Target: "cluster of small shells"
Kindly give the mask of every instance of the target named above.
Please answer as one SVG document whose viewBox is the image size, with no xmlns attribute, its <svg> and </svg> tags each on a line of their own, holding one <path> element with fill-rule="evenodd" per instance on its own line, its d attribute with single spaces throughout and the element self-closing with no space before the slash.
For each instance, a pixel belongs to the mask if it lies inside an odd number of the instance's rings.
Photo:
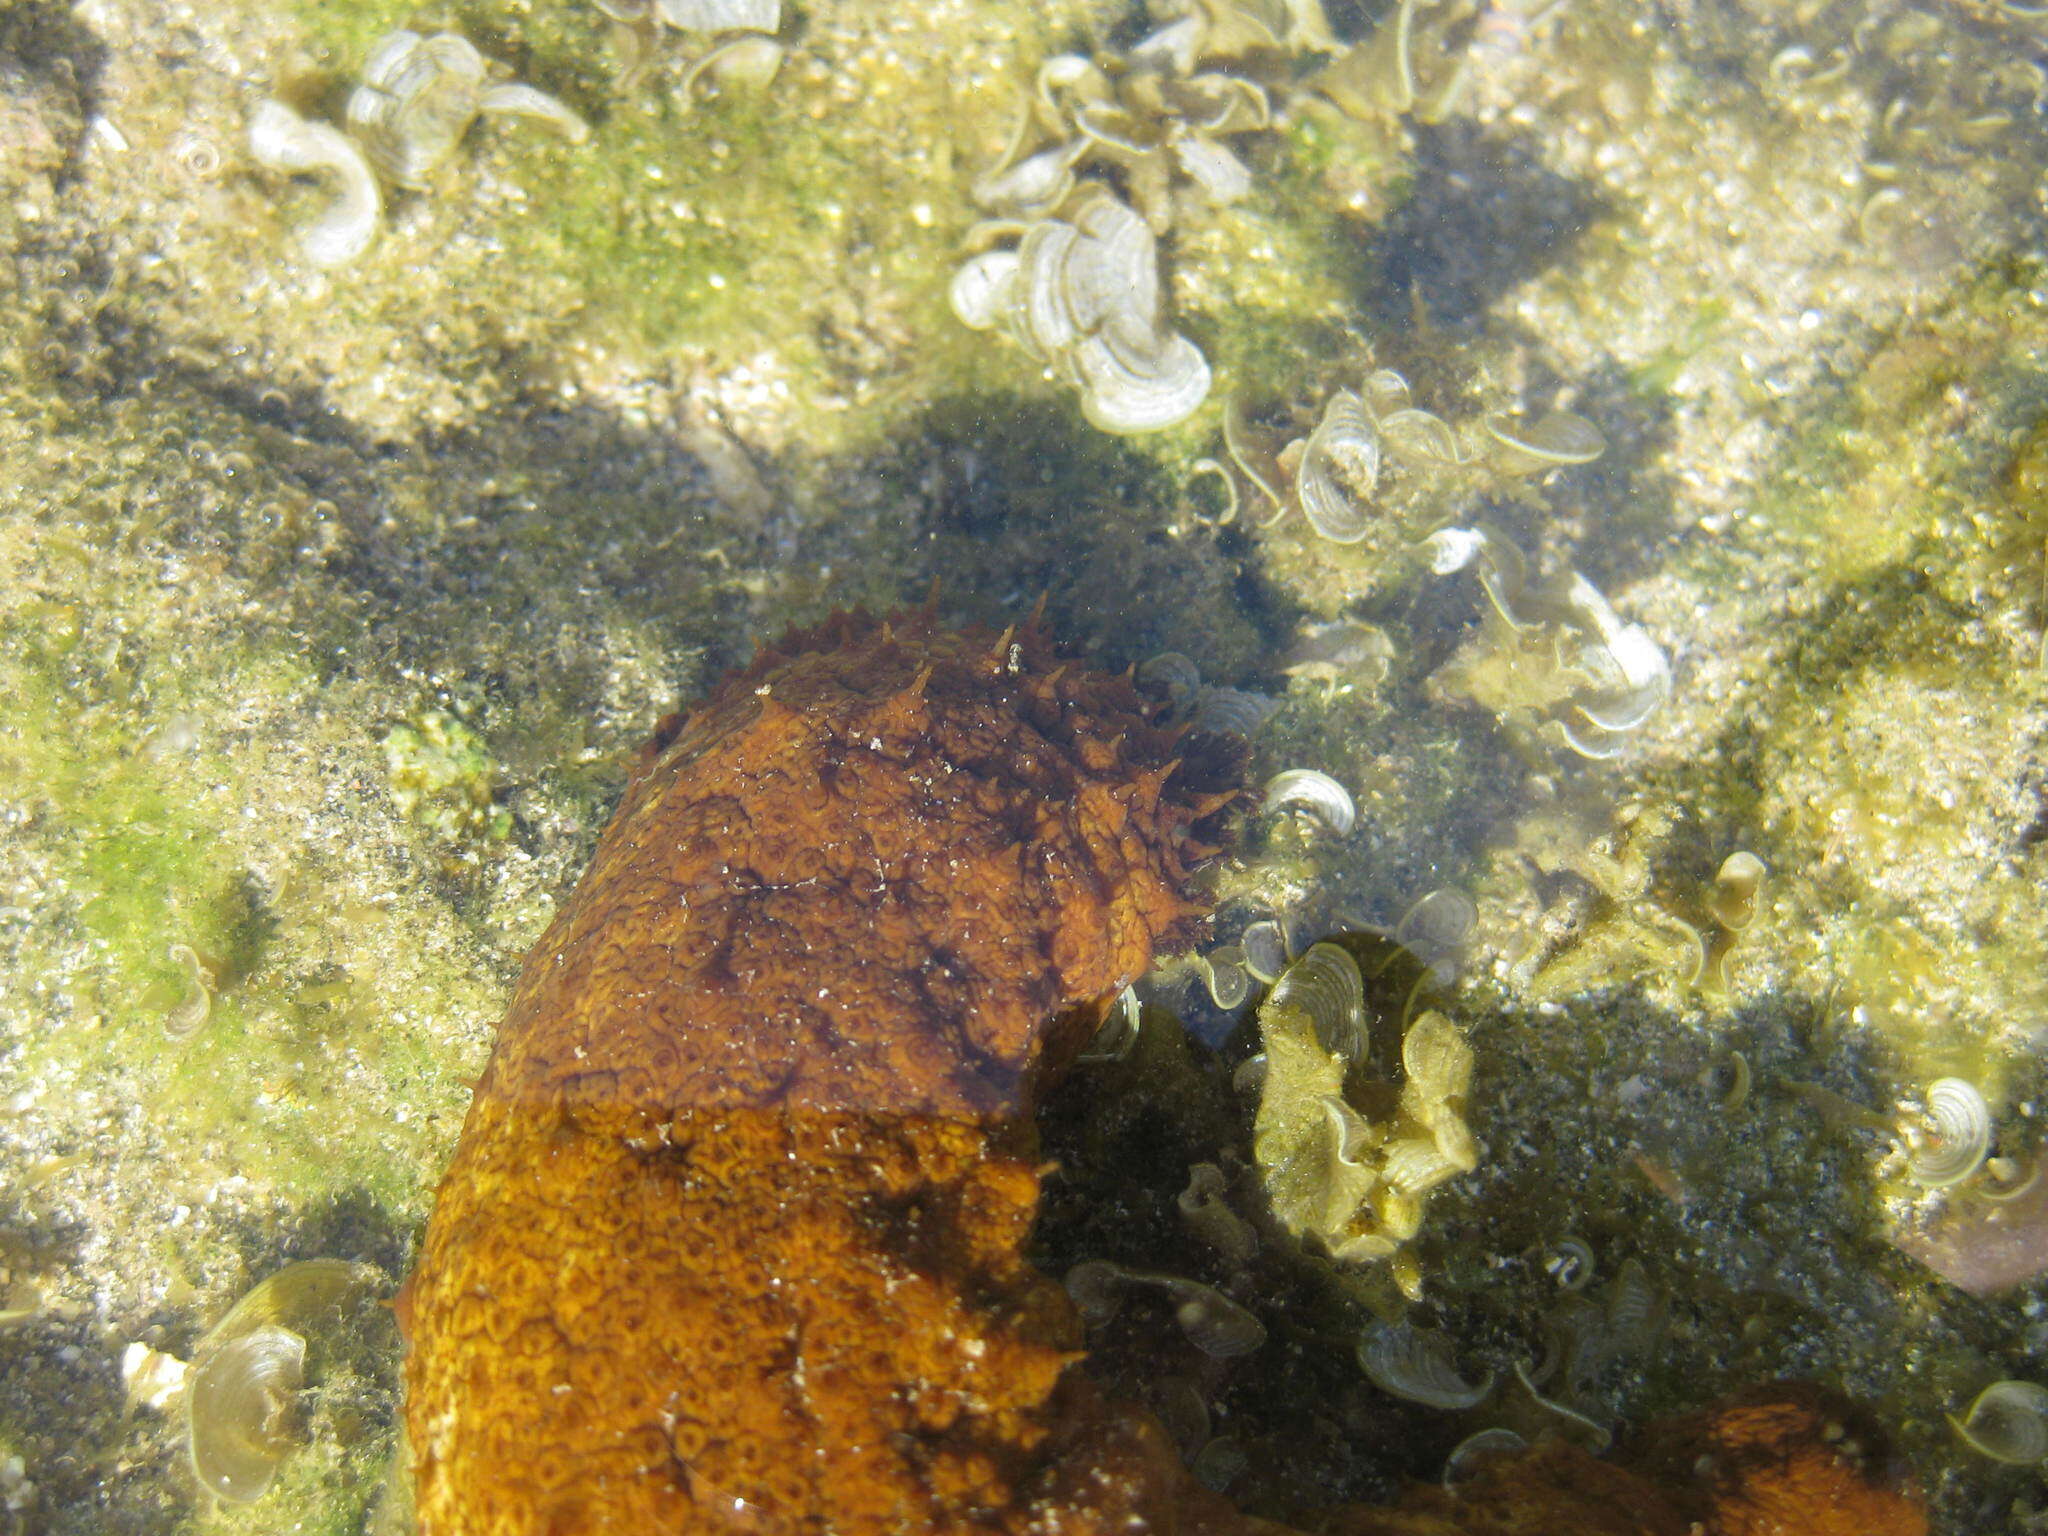
<svg viewBox="0 0 2048 1536">
<path fill-rule="evenodd" d="M 1482 526 L 1443 528 L 1424 541 L 1424 551 L 1438 574 L 1474 568 L 1491 608 L 1485 652 L 1453 666 L 1452 686 L 1508 716 L 1530 718 L 1577 754 L 1594 759 L 1614 758 L 1671 693 L 1672 675 L 1666 654 L 1643 627 L 1623 622 L 1605 598 L 1583 575 L 1570 571 L 1540 582 L 1531 581 L 1522 553 L 1501 534 Z"/>
<path fill-rule="evenodd" d="M 1249 192 L 1252 174 L 1228 141 L 1270 127 L 1274 111 L 1266 87 L 1243 76 L 1203 68 L 1205 62 L 1251 51 L 1331 46 L 1327 26 L 1315 1 L 1199 0 L 1194 7 L 1119 59 L 1058 55 L 1040 65 L 1033 95 L 1005 154 L 971 189 L 976 203 L 989 215 L 967 237 L 971 254 L 951 283 L 952 308 L 962 323 L 976 330 L 1001 329 L 1079 391 L 1085 417 L 1100 430 L 1123 434 L 1160 430 L 1184 420 L 1208 398 L 1210 367 L 1197 345 L 1166 324 L 1157 240 L 1170 229 L 1187 190 L 1211 208 L 1225 206 Z"/>
<path fill-rule="evenodd" d="M 1363 979 L 1353 955 L 1339 944 L 1316 944 L 1284 971 L 1258 1012 L 1264 1071 L 1254 1126 L 1253 1152 L 1275 1217 L 1289 1233 L 1315 1244 L 1340 1261 L 1393 1260 L 1420 1229 L 1428 1193 L 1477 1165 L 1479 1152 L 1463 1117 L 1473 1055 L 1461 1032 L 1442 1013 L 1425 1012 L 1408 1025 L 1401 1044 L 1402 1081 L 1394 1105 L 1376 1121 L 1359 1112 L 1346 1088 L 1369 1082 L 1369 1038 Z M 1418 1283 L 1410 1265 L 1396 1264 L 1395 1279 L 1411 1293 Z"/>
<path fill-rule="evenodd" d="M 668 31 L 706 34 L 712 45 L 686 66 L 676 95 L 687 108 L 700 81 L 708 78 L 735 85 L 765 85 L 779 70 L 785 50 L 776 36 L 781 24 L 780 0 L 595 0 L 599 10 L 622 25 L 628 44 L 619 84 L 629 90 L 650 68 Z"/>
<path fill-rule="evenodd" d="M 338 194 L 323 214 L 297 232 L 300 251 L 314 266 L 341 266 L 361 255 L 374 238 L 383 206 L 379 178 L 401 188 L 423 188 L 432 172 L 450 158 L 463 134 L 482 114 L 537 119 L 576 144 L 589 138 L 589 126 L 565 104 L 538 89 L 501 78 L 503 71 L 457 33 L 425 35 L 401 29 L 385 36 L 372 50 L 345 110 L 346 131 L 302 116 L 274 97 L 259 102 L 248 127 L 251 156 L 262 166 L 290 173 L 328 173 L 338 181 Z"/>
<path fill-rule="evenodd" d="M 1378 369 L 1368 374 L 1359 390 L 1337 390 L 1325 402 L 1314 428 L 1282 445 L 1261 439 L 1233 399 L 1224 411 L 1223 438 L 1229 466 L 1207 459 L 1196 467 L 1220 476 L 1227 501 L 1219 523 L 1231 523 L 1246 507 L 1238 482 L 1248 485 L 1255 510 L 1245 514 L 1260 527 L 1272 526 L 1297 508 L 1319 537 L 1345 545 L 1362 541 L 1375 524 L 1375 494 L 1389 462 L 1417 471 L 1480 469 L 1500 478 L 1516 479 L 1594 461 L 1605 451 L 1604 439 L 1591 422 L 1569 411 L 1552 411 L 1531 421 L 1495 412 L 1474 423 L 1454 423 L 1412 404 L 1408 381 L 1395 370 Z"/>
</svg>

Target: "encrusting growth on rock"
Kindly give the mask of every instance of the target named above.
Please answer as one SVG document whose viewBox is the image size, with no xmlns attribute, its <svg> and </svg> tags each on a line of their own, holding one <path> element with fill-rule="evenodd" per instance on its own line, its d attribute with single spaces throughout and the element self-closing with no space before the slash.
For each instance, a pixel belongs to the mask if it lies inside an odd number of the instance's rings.
<svg viewBox="0 0 2048 1536">
<path fill-rule="evenodd" d="M 945 631 L 913 612 L 886 621 L 845 613 L 768 648 L 646 751 L 577 891 L 529 958 L 445 1181 L 407 1297 L 409 1416 L 424 1536 L 717 1530 L 873 1532 L 1022 1526 L 1075 1499 L 1112 1525 L 1100 1480 L 1059 1470 L 1077 1445 L 1145 1471 L 1118 1495 L 1127 1511 L 1183 1479 L 1176 1457 L 1062 1375 L 1078 1355 L 1080 1329 L 1062 1292 L 1022 1257 L 1040 1189 L 1031 1112 L 1041 1076 L 1073 1053 L 1160 945 L 1195 936 L 1206 913 L 1187 888 L 1187 864 L 1212 850 L 1210 820 L 1236 800 L 1236 764 L 1161 726 L 1128 680 L 1060 664 L 1038 618 L 1010 634 Z"/>
</svg>

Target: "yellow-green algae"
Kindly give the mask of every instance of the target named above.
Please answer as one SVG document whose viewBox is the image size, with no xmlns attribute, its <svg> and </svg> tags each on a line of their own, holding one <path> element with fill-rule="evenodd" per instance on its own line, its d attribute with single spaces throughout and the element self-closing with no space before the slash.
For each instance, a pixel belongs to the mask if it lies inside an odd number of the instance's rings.
<svg viewBox="0 0 2048 1536">
<path fill-rule="evenodd" d="M 1524 757 L 1481 712 L 1446 710 L 1428 683 L 1477 620 L 1477 594 L 1378 551 L 1335 554 L 1299 525 L 1209 536 L 1189 516 L 1188 466 L 1216 448 L 1213 408 L 1162 440 L 1107 443 L 1023 357 L 959 332 L 942 304 L 973 175 L 996 153 L 1038 56 L 1115 30 L 1087 8 L 816 6 L 791 21 L 792 60 L 765 97 L 676 108 L 658 82 L 622 96 L 594 7 L 219 6 L 201 14 L 101 0 L 0 23 L 0 44 L 44 62 L 20 88 L 60 152 L 6 167 L 0 217 L 17 243 L 0 290 L 0 659 L 7 1105 L 0 1159 L 15 1195 L 0 1258 L 51 1298 L 0 1372 L 0 1441 L 20 1449 L 50 1530 L 267 1528 L 351 1529 L 381 1484 L 388 1377 L 368 1384 L 250 1511 L 201 1509 L 155 1416 L 121 1414 L 110 1363 L 137 1337 L 176 1351 L 284 1257 L 367 1254 L 399 1273 L 518 955 L 582 863 L 630 751 L 659 713 L 781 623 L 847 599 L 889 604 L 943 572 L 950 612 L 1010 618 L 1050 586 L 1058 629 L 1117 661 L 1187 649 L 1214 679 L 1286 693 L 1258 768 L 1320 767 L 1348 784 L 1363 816 L 1350 844 L 1252 848 L 1219 876 L 1236 909 L 1279 898 L 1384 923 L 1441 884 L 1478 896 L 1477 968 L 1442 1005 L 1472 1033 L 1482 1167 L 1434 1201 L 1419 1248 L 1429 1303 L 1477 1362 L 1504 1366 L 1558 1299 L 1533 1255 L 1575 1228 L 1610 1272 L 1634 1256 L 1678 1302 L 1658 1351 L 1613 1364 L 1605 1399 L 1628 1416 L 1694 1405 L 1705 1386 L 1806 1369 L 1846 1382 L 1903 1425 L 1956 1531 L 1998 1530 L 2024 1485 L 1955 1457 L 1940 1416 L 2040 1351 L 2025 1302 L 1965 1302 L 1884 1244 L 1904 1199 L 1876 1176 L 1892 1097 L 1949 1070 L 1980 1078 L 2017 1140 L 2040 1129 L 2040 883 L 2043 278 L 2011 179 L 2040 162 L 2033 130 L 1903 154 L 1868 130 L 1901 81 L 1957 121 L 1945 92 L 2012 36 L 1975 7 L 1940 10 L 1936 41 L 1875 44 L 1827 99 L 1782 101 L 1766 89 L 1774 53 L 1825 35 L 1842 8 L 1666 19 L 1592 0 L 1488 64 L 1469 120 L 1418 137 L 1304 111 L 1258 152 L 1255 196 L 1170 241 L 1176 317 L 1251 394 L 1302 406 L 1357 378 L 1367 345 L 1443 415 L 1568 398 L 1612 447 L 1494 509 L 1543 570 L 1580 569 L 1681 657 L 1680 689 L 1635 756 L 1609 768 Z M 394 24 L 452 26 L 595 121 L 583 151 L 511 125 L 480 128 L 430 192 L 404 200 L 361 267 L 319 279 L 293 269 L 289 230 L 315 192 L 247 171 L 236 151 L 250 105 L 271 89 L 326 106 Z M 1153 1007 L 1137 1051 L 1055 1111 L 1103 1181 L 1055 1187 L 1051 1220 L 1218 1283 L 1172 1213 L 1189 1162 L 1244 1156 L 1248 1122 L 1219 1069 Z M 1302 1278 L 1277 1293 L 1305 1395 L 1251 1357 L 1232 1380 L 1265 1464 L 1232 1492 L 1272 1506 L 1433 1471 L 1453 1427 L 1387 1405 L 1355 1371 L 1356 1305 Z M 1736 846 L 1774 871 L 1720 995 L 1685 982 L 1677 933 Z M 1284 684 L 1276 664 L 1301 621 L 1344 614 L 1381 624 L 1397 650 L 1383 685 Z M 1862 245 L 1836 204 L 1879 153 L 1893 155 L 1925 216 L 1904 241 Z M 214 977 L 209 1020 L 182 1042 L 162 1029 L 187 983 L 169 946 L 187 944 Z M 1713 1071 L 1736 1048 L 1756 1074 L 1739 1117 L 1717 1107 Z M 918 61 L 943 54 L 978 88 L 939 93 Z M 1547 188 L 1582 219 L 1537 230 Z M 1326 1423 L 1289 1451 L 1290 1413 Z"/>
</svg>

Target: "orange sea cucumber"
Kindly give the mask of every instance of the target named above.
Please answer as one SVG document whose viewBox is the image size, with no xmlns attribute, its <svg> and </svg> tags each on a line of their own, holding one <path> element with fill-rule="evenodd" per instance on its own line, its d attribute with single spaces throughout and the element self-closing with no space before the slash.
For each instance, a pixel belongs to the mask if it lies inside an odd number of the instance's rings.
<svg viewBox="0 0 2048 1536">
<path fill-rule="evenodd" d="M 701 1532 L 804 1536 L 977 1531 L 1009 1536 L 1287 1536 L 1197 1485 L 1155 1420 L 1102 1399 L 1079 1370 L 1079 1326 L 1063 1292 L 1022 1257 L 1040 1190 L 1031 1110 L 1042 1086 L 1159 946 L 1195 935 L 1205 917 L 1186 880 L 1235 791 L 1233 764 L 1195 761 L 1127 681 L 1061 663 L 1036 620 L 1018 633 L 945 632 L 924 612 L 885 622 L 845 613 L 769 648 L 645 751 L 579 888 L 529 958 L 444 1182 L 405 1301 L 409 1426 L 421 1536 L 657 1536 Z M 1331 1536 L 1538 1536 L 1566 1529 L 1612 1536 L 1758 1536 L 1798 1530 L 1925 1536 L 1919 1502 L 1850 1454 L 1847 1408 L 1806 1389 L 1773 1388 L 1665 1430 L 1633 1471 L 1551 1443 L 1495 1466 L 1457 1496 L 1419 1484 L 1396 1510 L 1332 1509 L 1304 1523 Z"/>
<path fill-rule="evenodd" d="M 1070 1054 L 1162 943 L 1194 934 L 1204 917 L 1186 874 L 1235 788 L 1229 765 L 1198 766 L 1128 681 L 1062 663 L 1036 619 L 1014 634 L 944 631 L 919 612 L 884 621 L 845 613 L 767 649 L 647 749 L 576 893 L 529 957 L 438 1199 L 408 1296 L 408 1416 L 423 1536 L 762 1531 L 1107 1530 L 1169 1495 L 1194 1519 L 1207 1505 L 1154 1427 L 1101 1405 L 1069 1371 L 1081 1341 L 1065 1296 L 1022 1258 L 1040 1187 L 1030 1110 L 1045 1064 Z"/>
</svg>

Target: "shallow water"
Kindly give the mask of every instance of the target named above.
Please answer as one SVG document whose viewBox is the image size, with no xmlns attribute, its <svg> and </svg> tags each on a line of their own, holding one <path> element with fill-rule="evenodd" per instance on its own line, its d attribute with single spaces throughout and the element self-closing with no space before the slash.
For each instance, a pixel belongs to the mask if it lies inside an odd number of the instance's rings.
<svg viewBox="0 0 2048 1536">
<path fill-rule="evenodd" d="M 2048 1529 L 2039 1473 L 1972 1452 L 1944 1421 L 2001 1378 L 2048 1381 L 2048 1241 L 2024 1196 L 2048 1114 L 2043 878 L 2048 369 L 2042 118 L 2048 23 L 2017 3 L 1441 2 L 1417 8 L 1405 73 L 1384 4 L 1282 14 L 1265 42 L 1215 29 L 1183 60 L 1155 38 L 1175 18 L 1100 5 L 820 3 L 780 21 L 774 79 L 692 68 L 716 40 L 671 29 L 640 41 L 592 5 L 24 3 L 0 16 L 0 563 L 0 1327 L 0 1522 L 55 1533 L 392 1529 L 397 1334 L 374 1304 L 312 1321 L 300 1421 L 260 1499 L 215 1502 L 190 1468 L 180 1387 L 210 1328 L 264 1277 L 305 1258 L 372 1264 L 385 1297 L 405 1274 L 518 963 L 583 867 L 641 740 L 760 641 L 839 605 L 917 602 L 1001 628 L 1044 592 L 1059 637 L 1250 740 L 1253 782 L 1312 768 L 1350 797 L 1348 829 L 1276 805 L 1206 874 L 1220 907 L 1208 974 L 1338 933 L 1395 932 L 1436 969 L 1419 994 L 1470 1040 L 1476 1166 L 1430 1194 L 1405 1301 L 1386 1263 L 1235 1272 L 1175 1212 L 1191 1163 L 1217 1163 L 1247 1218 L 1262 1220 L 1254 1102 L 1229 1080 L 1257 1044 L 1258 977 L 1226 1009 L 1186 961 L 1147 978 L 1138 1047 L 1079 1069 L 1045 1114 L 1063 1163 L 1033 1255 L 1053 1270 L 1094 1258 L 1218 1287 L 1262 1320 L 1268 1344 L 1218 1363 L 1131 1316 L 1096 1338 L 1099 1372 L 1157 1407 L 1214 1477 L 1252 1509 L 1384 1494 L 1517 1406 L 1509 1388 L 1456 1413 L 1389 1398 L 1357 1366 L 1362 1332 L 1395 1310 L 1450 1334 L 1467 1375 L 1500 1378 L 1642 1279 L 1657 1325 L 1609 1329 L 1574 1411 L 1618 1432 L 1776 1376 L 1816 1377 L 1869 1403 L 1918 1472 L 1943 1533 Z M 247 129 L 265 101 L 335 130 L 380 38 L 446 29 L 589 125 L 487 112 L 409 189 L 385 182 L 361 253 L 320 267 L 302 242 L 339 183 L 261 163 Z M 1930 1086 L 1973 1084 L 1992 1125 L 1984 1162 L 1936 1188 Z M 1047 277 L 1068 318 L 1001 320 L 1049 248 L 1103 250 Z M 1109 314 L 1182 415 L 1107 385 Z M 1071 181 L 1034 201 L 1003 173 L 1048 150 Z"/>
</svg>

